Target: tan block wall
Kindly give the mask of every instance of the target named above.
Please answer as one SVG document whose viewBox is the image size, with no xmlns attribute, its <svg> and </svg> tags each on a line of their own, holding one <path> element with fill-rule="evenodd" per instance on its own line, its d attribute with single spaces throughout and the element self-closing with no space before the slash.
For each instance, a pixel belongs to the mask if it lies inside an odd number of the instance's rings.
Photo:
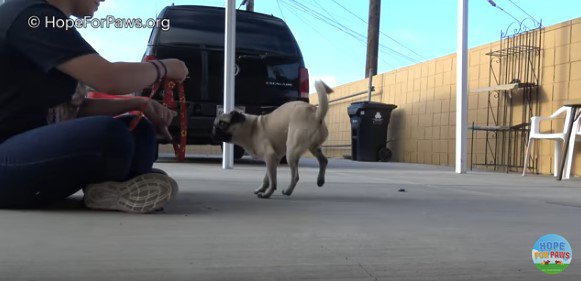
<svg viewBox="0 0 581 281">
<path fill-rule="evenodd" d="M 393 161 L 402 162 L 453 166 L 455 153 L 456 73 L 456 55 L 454 54 L 377 75 L 373 78 L 375 90 L 371 100 L 399 106 L 392 114 L 388 131 L 388 139 L 392 140 L 388 145 L 394 153 Z M 539 115 L 547 116 L 560 107 L 567 99 L 581 98 L 581 18 L 544 28 L 542 36 L 541 71 L 541 86 L 539 96 Z M 350 126 L 347 108 L 351 102 L 367 100 L 367 94 L 334 102 L 332 101 L 366 90 L 368 86 L 368 80 L 361 80 L 333 88 L 336 92 L 330 95 L 331 104 L 327 120 L 331 135 L 325 144 L 325 153 L 333 158 L 351 154 L 350 147 Z M 486 53 L 500 48 L 498 41 L 469 50 L 469 90 L 490 85 L 489 71 L 490 61 Z M 487 104 L 487 93 L 469 93 L 469 123 L 482 124 L 486 122 Z M 533 153 L 541 174 L 552 174 L 553 145 L 552 141 L 540 141 Z M 484 138 L 477 136 L 474 141 L 475 161 L 482 162 L 484 155 Z M 581 175 L 581 148 L 577 147 L 574 161 L 579 164 L 574 167 L 574 174 Z M 544 130 L 562 129 L 562 120 L 543 125 Z M 516 104 L 513 116 L 519 116 L 523 106 Z M 311 95 L 311 103 L 318 104 L 316 95 Z M 513 124 L 523 121 L 514 120 Z"/>
</svg>

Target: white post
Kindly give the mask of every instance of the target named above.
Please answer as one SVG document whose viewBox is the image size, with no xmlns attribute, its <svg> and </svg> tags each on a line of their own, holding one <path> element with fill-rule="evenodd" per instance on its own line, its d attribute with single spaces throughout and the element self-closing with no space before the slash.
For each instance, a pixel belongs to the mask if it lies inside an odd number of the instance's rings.
<svg viewBox="0 0 581 281">
<path fill-rule="evenodd" d="M 225 32 L 224 65 L 224 101 L 223 108 L 226 113 L 231 112 L 234 108 L 234 88 L 235 83 L 234 76 L 235 54 L 236 22 L 236 15 L 235 0 L 226 0 L 225 19 Z M 223 156 L 222 169 L 233 169 L 233 156 L 234 148 L 232 144 L 224 143 L 223 146 Z"/>
<path fill-rule="evenodd" d="M 458 0 L 458 8 L 457 59 L 457 91 L 456 96 L 457 100 L 456 107 L 456 134 L 455 173 L 466 173 L 467 167 L 466 158 L 467 160 L 467 148 L 466 150 L 467 138 L 468 98 L 468 86 L 467 82 L 468 70 L 468 50 L 467 46 L 468 16 L 468 0 Z"/>
</svg>

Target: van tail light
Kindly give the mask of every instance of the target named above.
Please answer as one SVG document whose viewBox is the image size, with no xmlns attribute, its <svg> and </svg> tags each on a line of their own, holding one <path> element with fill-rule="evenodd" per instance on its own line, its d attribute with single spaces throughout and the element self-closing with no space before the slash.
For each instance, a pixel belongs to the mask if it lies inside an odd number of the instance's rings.
<svg viewBox="0 0 581 281">
<path fill-rule="evenodd" d="M 142 61 L 142 62 L 146 62 L 150 61 L 157 60 L 157 57 L 153 55 L 144 55 Z"/>
<path fill-rule="evenodd" d="M 309 76 L 308 69 L 306 68 L 300 68 L 300 97 L 308 99 L 309 93 Z"/>
</svg>

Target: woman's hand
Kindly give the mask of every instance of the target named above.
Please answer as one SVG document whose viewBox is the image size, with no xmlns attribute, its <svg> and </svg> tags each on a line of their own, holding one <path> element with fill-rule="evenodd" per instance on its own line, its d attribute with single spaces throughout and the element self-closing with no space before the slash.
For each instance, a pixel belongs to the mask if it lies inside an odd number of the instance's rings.
<svg viewBox="0 0 581 281">
<path fill-rule="evenodd" d="M 153 123 L 156 129 L 157 137 L 162 140 L 167 141 L 171 141 L 172 137 L 169 132 L 168 127 L 171 123 L 174 117 L 178 115 L 176 112 L 164 106 L 158 102 L 154 100 L 150 99 L 143 99 L 146 104 L 143 111 L 144 115 Z"/>
<path fill-rule="evenodd" d="M 187 67 L 183 61 L 176 59 L 163 59 L 159 61 L 159 62 L 163 63 L 166 67 L 167 69 L 166 78 L 173 80 L 180 83 L 184 81 L 187 77 L 189 73 L 189 71 Z"/>
</svg>

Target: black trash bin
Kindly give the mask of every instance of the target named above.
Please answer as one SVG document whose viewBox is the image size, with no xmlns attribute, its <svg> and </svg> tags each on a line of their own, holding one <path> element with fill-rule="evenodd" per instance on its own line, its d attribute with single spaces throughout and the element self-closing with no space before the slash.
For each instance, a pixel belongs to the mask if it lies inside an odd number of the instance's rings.
<svg viewBox="0 0 581 281">
<path fill-rule="evenodd" d="M 348 108 L 348 113 L 351 121 L 352 155 L 352 160 L 361 161 L 369 161 L 373 162 L 380 161 L 390 161 L 392 153 L 386 146 L 388 125 L 390 120 L 391 112 L 398 106 L 391 104 L 386 104 L 375 102 L 357 102 L 351 104 Z"/>
</svg>

